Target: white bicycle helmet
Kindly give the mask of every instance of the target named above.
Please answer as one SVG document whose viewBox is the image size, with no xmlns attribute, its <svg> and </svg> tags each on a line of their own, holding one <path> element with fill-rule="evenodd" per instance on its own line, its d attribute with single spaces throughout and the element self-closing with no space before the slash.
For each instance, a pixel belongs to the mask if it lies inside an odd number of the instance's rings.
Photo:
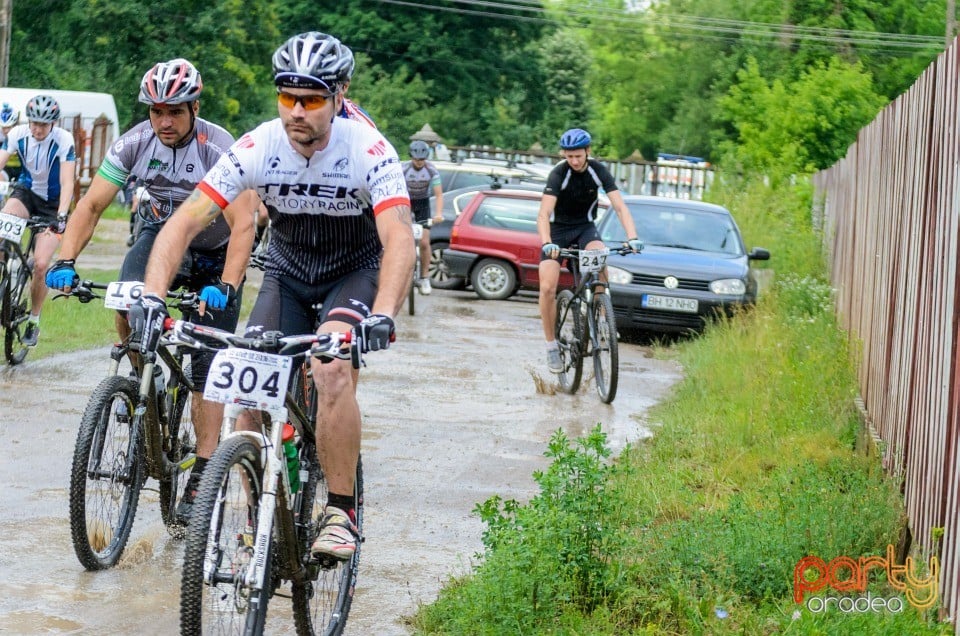
<svg viewBox="0 0 960 636">
<path fill-rule="evenodd" d="M 47 95 L 37 95 L 28 102 L 26 108 L 26 114 L 28 121 L 44 123 L 56 123 L 60 118 L 60 108 L 58 103 L 54 98 Z"/>
<path fill-rule="evenodd" d="M 2 108 L 0 108 L 0 126 L 7 127 L 12 127 L 18 123 L 20 114 L 7 103 L 3 103 Z"/>
<path fill-rule="evenodd" d="M 409 147 L 409 152 L 412 159 L 427 159 L 430 154 L 430 149 L 427 143 L 421 140 L 414 140 Z"/>
<path fill-rule="evenodd" d="M 294 35 L 276 50 L 273 57 L 274 82 L 278 86 L 296 88 L 323 88 L 335 93 L 340 91 L 343 83 L 349 80 L 354 68 L 354 60 L 352 52 L 335 37 L 315 31 Z"/>
<path fill-rule="evenodd" d="M 142 79 L 140 88 L 139 101 L 146 104 L 166 104 L 170 105 L 196 101 L 199 98 L 203 88 L 202 80 L 199 72 L 188 60 L 177 58 L 166 62 L 158 63 L 145 73 Z"/>
</svg>

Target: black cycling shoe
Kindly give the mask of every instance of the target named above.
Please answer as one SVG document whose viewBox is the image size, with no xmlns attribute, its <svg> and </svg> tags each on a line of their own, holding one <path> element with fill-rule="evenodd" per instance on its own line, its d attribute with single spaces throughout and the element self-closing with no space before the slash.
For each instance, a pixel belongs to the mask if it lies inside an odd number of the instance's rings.
<svg viewBox="0 0 960 636">
<path fill-rule="evenodd" d="M 192 514 L 193 506 L 198 490 L 201 474 L 193 472 L 190 476 L 185 488 L 184 494 L 176 509 L 176 518 L 178 522 L 187 525 Z"/>
</svg>

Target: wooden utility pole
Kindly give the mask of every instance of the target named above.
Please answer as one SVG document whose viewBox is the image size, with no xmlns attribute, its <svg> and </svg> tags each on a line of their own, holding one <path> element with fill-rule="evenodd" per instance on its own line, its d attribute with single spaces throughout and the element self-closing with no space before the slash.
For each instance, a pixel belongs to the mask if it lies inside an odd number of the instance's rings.
<svg viewBox="0 0 960 636">
<path fill-rule="evenodd" d="M 945 47 L 949 47 L 951 44 L 956 34 L 956 23 L 955 0 L 947 0 L 946 7 L 946 28 Z"/>
<path fill-rule="evenodd" d="M 9 61 L 10 45 L 12 26 L 12 0 L 0 0 L 0 86 L 6 87 L 8 84 L 9 72 Z"/>
</svg>

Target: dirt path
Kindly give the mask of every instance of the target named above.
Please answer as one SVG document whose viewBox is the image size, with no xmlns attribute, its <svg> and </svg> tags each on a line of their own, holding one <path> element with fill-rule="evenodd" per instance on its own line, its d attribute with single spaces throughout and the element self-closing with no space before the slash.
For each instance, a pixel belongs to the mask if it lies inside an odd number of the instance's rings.
<svg viewBox="0 0 960 636">
<path fill-rule="evenodd" d="M 471 292 L 438 292 L 419 299 L 417 316 L 398 316 L 398 343 L 388 351 L 370 354 L 361 376 L 360 401 L 364 419 L 363 447 L 366 489 L 366 524 L 360 577 L 347 631 L 351 635 L 403 636 L 409 632 L 403 621 L 421 604 L 431 602 L 447 579 L 467 571 L 481 546 L 482 523 L 470 513 L 475 505 L 493 495 L 523 500 L 533 493 L 532 471 L 546 466 L 542 455 L 552 433 L 559 428 L 576 437 L 601 422 L 615 449 L 648 435 L 642 414 L 668 392 L 681 375 L 675 363 L 654 359 L 646 347 L 622 344 L 619 394 L 613 405 L 601 405 L 591 385 L 578 395 L 549 395 L 537 390 L 545 373 L 536 304 L 530 297 L 500 302 L 479 301 Z M 33 360 L 17 368 L 0 367 L 0 445 L 8 451 L 0 470 L 5 489 L 0 512 L 0 632 L 31 633 L 172 634 L 178 630 L 179 577 L 183 543 L 168 538 L 156 508 L 156 491 L 144 491 L 127 553 L 114 571 L 85 573 L 72 552 L 67 511 L 69 469 L 77 426 L 90 391 L 106 372 L 106 349 Z M 271 601 L 269 633 L 293 633 L 288 599 L 276 597 Z M 91 245 L 77 266 L 91 268 L 98 258 L 120 263 L 115 251 Z"/>
</svg>

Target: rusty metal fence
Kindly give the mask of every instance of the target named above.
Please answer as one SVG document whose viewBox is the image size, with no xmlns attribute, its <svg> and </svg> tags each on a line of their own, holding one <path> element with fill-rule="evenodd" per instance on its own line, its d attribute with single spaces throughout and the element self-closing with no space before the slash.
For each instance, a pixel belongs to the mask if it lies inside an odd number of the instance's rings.
<svg viewBox="0 0 960 636">
<path fill-rule="evenodd" d="M 815 222 L 822 228 L 828 265 L 836 295 L 838 319 L 849 334 L 858 367 L 859 388 L 865 412 L 887 472 L 901 482 L 914 549 L 927 560 L 933 554 L 940 560 L 940 592 L 945 615 L 954 618 L 960 605 L 960 460 L 958 456 L 958 381 L 958 242 L 960 238 L 960 216 L 958 111 L 958 44 L 956 40 L 920 77 L 917 82 L 863 129 L 843 160 L 815 175 Z"/>
</svg>

